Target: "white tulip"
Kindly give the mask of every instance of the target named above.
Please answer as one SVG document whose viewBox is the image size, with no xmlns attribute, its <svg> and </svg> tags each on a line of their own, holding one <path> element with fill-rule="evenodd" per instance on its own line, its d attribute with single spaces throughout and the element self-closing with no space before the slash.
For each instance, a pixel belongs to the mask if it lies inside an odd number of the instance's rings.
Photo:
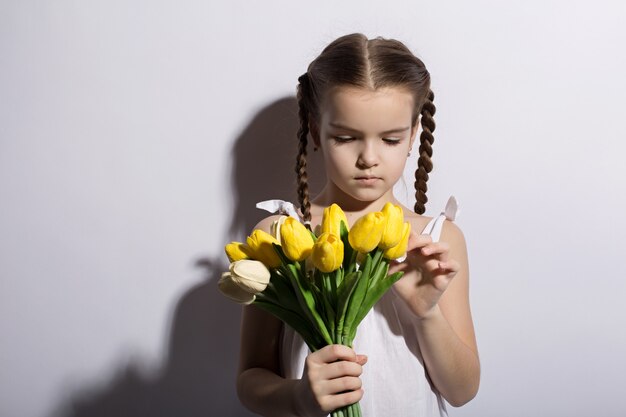
<svg viewBox="0 0 626 417">
<path fill-rule="evenodd" d="M 279 241 L 280 245 L 282 245 L 281 235 L 280 233 L 280 229 L 284 223 L 287 218 L 287 216 L 280 216 L 277 220 L 273 221 L 270 227 L 270 234 Z"/>
<path fill-rule="evenodd" d="M 231 272 L 224 272 L 218 282 L 218 287 L 221 292 L 227 297 L 236 302 L 242 304 L 251 304 L 255 300 L 256 296 L 246 291 L 242 288 L 235 282 L 232 279 Z"/>
<path fill-rule="evenodd" d="M 270 281 L 270 272 L 266 266 L 260 261 L 244 259 L 231 263 L 230 270 L 231 279 L 241 288 L 251 294 L 255 294 L 264 291 Z"/>
</svg>

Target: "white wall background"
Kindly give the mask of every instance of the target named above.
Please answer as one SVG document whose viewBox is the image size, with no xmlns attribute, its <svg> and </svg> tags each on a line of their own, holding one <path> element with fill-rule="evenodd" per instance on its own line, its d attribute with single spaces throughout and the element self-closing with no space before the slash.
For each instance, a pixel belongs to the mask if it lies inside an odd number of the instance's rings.
<svg viewBox="0 0 626 417">
<path fill-rule="evenodd" d="M 428 214 L 436 214 L 454 193 L 464 208 L 458 222 L 468 239 L 472 276 L 472 303 L 483 369 L 480 394 L 464 408 L 450 410 L 450 416 L 626 416 L 623 378 L 626 373 L 626 278 L 623 265 L 626 230 L 626 170 L 624 166 L 626 105 L 626 4 L 622 1 L 455 1 L 318 2 L 96 1 L 5 1 L 0 1 L 0 416 L 247 416 L 234 396 L 239 310 L 216 294 L 215 280 L 224 265 L 223 244 L 253 225 L 263 214 L 253 209 L 256 200 L 289 195 L 296 123 L 293 93 L 297 78 L 327 43 L 339 35 L 356 31 L 402 39 L 423 59 L 431 71 L 438 109 L 434 161 Z"/>
</svg>

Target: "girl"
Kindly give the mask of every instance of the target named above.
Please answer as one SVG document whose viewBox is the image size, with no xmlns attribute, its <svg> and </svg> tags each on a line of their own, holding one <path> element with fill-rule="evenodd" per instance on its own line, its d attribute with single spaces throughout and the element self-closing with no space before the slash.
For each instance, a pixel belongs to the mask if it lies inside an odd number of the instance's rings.
<svg viewBox="0 0 626 417">
<path fill-rule="evenodd" d="M 354 345 L 358 352 L 342 345 L 331 345 L 311 354 L 295 332 L 272 316 L 253 306 L 245 307 L 243 312 L 240 361 L 237 389 L 242 403 L 251 410 L 264 416 L 324 416 L 334 409 L 360 401 L 364 416 L 447 416 L 444 399 L 453 406 L 460 406 L 473 398 L 478 390 L 480 368 L 469 304 L 467 251 L 461 230 L 442 216 L 433 220 L 424 216 L 428 175 L 432 168 L 431 162 L 435 111 L 429 73 L 421 62 L 399 41 L 379 38 L 368 40 L 363 34 L 351 34 L 335 40 L 310 64 L 306 73 L 299 78 L 298 95 L 300 125 L 297 163 L 298 193 L 301 219 L 314 229 L 321 221 L 323 208 L 336 202 L 344 210 L 350 224 L 366 213 L 381 210 L 385 202 L 399 203 L 393 194 L 393 187 L 402 174 L 406 160 L 412 149 L 420 121 L 422 126 L 416 182 L 415 213 L 403 206 L 405 217 L 412 227 L 427 234 L 412 233 L 406 260 L 393 266 L 391 272 L 402 270 L 405 274 L 381 299 L 360 325 Z M 310 200 L 307 186 L 306 157 L 309 134 L 315 151 L 320 150 L 324 159 L 328 181 L 320 194 Z M 255 227 L 267 231 L 277 216 L 269 216 Z M 448 219 L 453 219 L 455 206 L 446 209 Z M 442 231 L 440 243 L 436 231 L 429 235 L 430 229 Z"/>
</svg>

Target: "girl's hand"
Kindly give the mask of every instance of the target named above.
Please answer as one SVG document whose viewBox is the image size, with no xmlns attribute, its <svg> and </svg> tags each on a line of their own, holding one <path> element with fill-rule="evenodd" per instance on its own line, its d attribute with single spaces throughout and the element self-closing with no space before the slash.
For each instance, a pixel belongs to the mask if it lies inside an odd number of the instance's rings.
<svg viewBox="0 0 626 417">
<path fill-rule="evenodd" d="M 325 416 L 334 410 L 354 403 L 360 400 L 363 394 L 360 377 L 363 366 L 367 361 L 367 357 L 363 355 L 357 355 L 354 350 L 346 346 L 336 344 L 327 346 L 308 355 L 305 364 L 304 375 L 297 385 L 295 401 L 300 415 L 308 417 Z"/>
<path fill-rule="evenodd" d="M 391 273 L 399 271 L 404 271 L 403 277 L 393 285 L 397 294 L 405 301 L 416 316 L 421 319 L 428 317 L 436 308 L 441 297 L 460 268 L 459 263 L 449 257 L 449 245 L 444 242 L 432 242 L 430 235 L 420 235 L 411 231 L 407 249 L 407 257 L 404 262 L 392 264 L 389 271 Z"/>
</svg>

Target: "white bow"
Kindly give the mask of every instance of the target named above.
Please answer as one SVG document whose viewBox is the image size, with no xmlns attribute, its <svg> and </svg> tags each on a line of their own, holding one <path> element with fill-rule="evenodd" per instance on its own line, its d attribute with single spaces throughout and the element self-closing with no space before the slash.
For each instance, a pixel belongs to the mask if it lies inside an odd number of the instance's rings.
<svg viewBox="0 0 626 417">
<path fill-rule="evenodd" d="M 451 196 L 448 201 L 446 205 L 445 210 L 431 220 L 425 228 L 422 234 L 429 234 L 432 238 L 434 242 L 440 241 L 439 240 L 445 218 L 451 221 L 454 221 L 460 211 L 459 207 L 458 202 L 454 196 Z"/>
<path fill-rule="evenodd" d="M 256 207 L 260 209 L 265 210 L 271 213 L 278 213 L 282 214 L 287 215 L 301 221 L 301 220 L 294 205 L 290 202 L 285 201 L 277 199 L 268 200 L 257 203 Z"/>
</svg>

